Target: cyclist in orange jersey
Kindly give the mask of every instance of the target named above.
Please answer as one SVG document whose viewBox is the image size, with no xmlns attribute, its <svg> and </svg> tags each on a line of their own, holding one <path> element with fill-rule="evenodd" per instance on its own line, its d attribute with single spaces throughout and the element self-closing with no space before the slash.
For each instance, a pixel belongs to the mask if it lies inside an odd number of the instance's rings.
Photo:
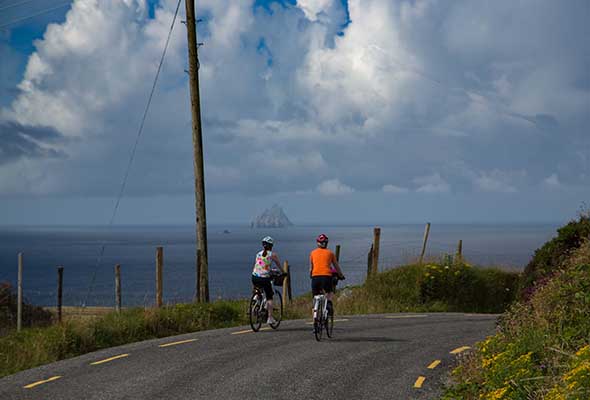
<svg viewBox="0 0 590 400">
<path fill-rule="evenodd" d="M 314 250 L 310 253 L 310 273 L 312 292 L 314 296 L 322 293 L 322 291 L 326 293 L 327 303 L 327 308 L 330 315 L 333 311 L 333 306 L 332 302 L 334 287 L 332 280 L 333 272 L 332 268 L 333 266 L 339 279 L 345 280 L 345 278 L 333 252 L 327 248 L 328 242 L 328 237 L 324 234 L 320 234 L 316 240 L 318 248 Z"/>
</svg>

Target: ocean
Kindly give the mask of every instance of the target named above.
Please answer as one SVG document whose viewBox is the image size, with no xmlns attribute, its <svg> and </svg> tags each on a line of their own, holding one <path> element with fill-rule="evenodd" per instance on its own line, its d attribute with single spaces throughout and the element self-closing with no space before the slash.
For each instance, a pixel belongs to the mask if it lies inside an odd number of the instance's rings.
<svg viewBox="0 0 590 400">
<path fill-rule="evenodd" d="M 153 305 L 155 295 L 155 254 L 157 246 L 164 246 L 164 303 L 189 302 L 194 295 L 195 269 L 195 236 L 193 226 L 119 226 L 111 228 L 86 226 L 82 227 L 0 227 L 0 280 L 16 285 L 18 252 L 24 252 L 23 294 L 30 303 L 46 306 L 56 305 L 57 266 L 64 266 L 64 305 L 112 306 L 114 302 L 114 265 L 121 264 L 123 306 Z M 248 296 L 251 290 L 250 277 L 252 265 L 262 237 L 270 235 L 276 240 L 275 249 L 282 261 L 289 260 L 294 296 L 309 291 L 308 254 L 315 246 L 315 237 L 322 232 L 330 237 L 330 248 L 341 245 L 341 264 L 347 278 L 344 284 L 359 284 L 365 280 L 367 265 L 367 254 L 372 242 L 373 226 L 300 226 L 282 229 L 251 229 L 245 226 L 210 226 L 208 232 L 210 285 L 211 299 L 230 299 Z M 508 270 L 522 270 L 536 249 L 555 234 L 557 225 L 545 224 L 450 225 L 432 224 L 427 253 L 428 257 L 439 257 L 445 253 L 454 254 L 459 240 L 463 240 L 463 254 L 468 261 L 476 265 L 501 267 Z M 421 249 L 424 225 L 381 225 L 380 269 L 389 269 L 416 259 Z M 99 265 L 97 260 L 103 243 L 107 246 Z"/>
</svg>

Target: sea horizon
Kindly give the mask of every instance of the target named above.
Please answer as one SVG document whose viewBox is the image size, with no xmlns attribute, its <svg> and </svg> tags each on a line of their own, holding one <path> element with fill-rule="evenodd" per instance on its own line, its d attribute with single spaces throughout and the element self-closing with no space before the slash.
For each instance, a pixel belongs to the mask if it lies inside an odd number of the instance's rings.
<svg viewBox="0 0 590 400">
<path fill-rule="evenodd" d="M 25 261 L 24 278 L 25 295 L 33 304 L 52 306 L 55 302 L 56 266 L 64 266 L 64 305 L 113 305 L 113 266 L 121 263 L 124 305 L 149 305 L 153 303 L 154 288 L 155 248 L 164 246 L 164 300 L 170 303 L 190 301 L 194 293 L 195 259 L 195 228 L 189 224 L 178 225 L 80 225 L 0 227 L 0 281 L 8 281 L 15 285 L 17 252 L 23 252 Z M 309 291 L 308 254 L 315 246 L 315 237 L 320 233 L 326 233 L 330 238 L 330 248 L 341 245 L 341 264 L 347 277 L 345 284 L 354 285 L 364 282 L 367 268 L 367 254 L 373 239 L 373 225 L 335 225 L 321 224 L 283 228 L 252 228 L 244 224 L 216 224 L 209 225 L 208 236 L 210 291 L 212 299 L 229 299 L 245 297 L 249 294 L 251 266 L 263 236 L 270 235 L 276 239 L 275 249 L 282 261 L 288 260 L 291 267 L 294 294 L 299 295 Z M 521 271 L 537 248 L 553 236 L 559 224 L 536 223 L 488 224 L 452 224 L 432 223 L 427 248 L 427 259 L 436 259 L 445 254 L 454 254 L 459 240 L 463 240 L 463 253 L 466 260 L 478 266 L 495 266 L 506 270 Z M 380 270 L 389 269 L 417 260 L 422 244 L 425 224 L 381 224 Z M 104 244 L 105 250 L 101 258 L 100 251 Z"/>
</svg>

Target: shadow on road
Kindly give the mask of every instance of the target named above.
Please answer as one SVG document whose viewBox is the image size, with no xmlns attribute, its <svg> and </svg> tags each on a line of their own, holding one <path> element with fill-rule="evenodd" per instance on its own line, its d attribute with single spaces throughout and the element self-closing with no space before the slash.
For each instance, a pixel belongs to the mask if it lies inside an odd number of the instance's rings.
<svg viewBox="0 0 590 400">
<path fill-rule="evenodd" d="M 408 340 L 390 338 L 386 337 L 345 337 L 341 338 L 333 338 L 328 341 L 335 342 L 349 342 L 353 343 L 358 342 L 375 342 L 379 343 L 392 342 L 408 342 Z"/>
</svg>

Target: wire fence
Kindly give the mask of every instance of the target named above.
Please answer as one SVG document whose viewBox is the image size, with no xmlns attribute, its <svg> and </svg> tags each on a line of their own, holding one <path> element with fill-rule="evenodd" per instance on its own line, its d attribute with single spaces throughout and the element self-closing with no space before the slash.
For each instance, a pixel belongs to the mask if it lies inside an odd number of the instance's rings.
<svg viewBox="0 0 590 400">
<path fill-rule="evenodd" d="M 32 239 L 15 238 L 15 233 L 0 234 L 0 281 L 8 281 L 16 288 L 17 259 L 14 249 L 27 243 L 24 254 L 24 295 L 29 303 L 44 306 L 55 306 L 57 298 L 57 266 L 64 266 L 63 304 L 67 306 L 87 306 L 113 307 L 115 302 L 115 264 L 121 264 L 121 285 L 123 306 L 151 306 L 155 304 L 156 286 L 155 249 L 162 243 L 164 250 L 163 301 L 167 304 L 192 301 L 194 297 L 196 273 L 193 228 L 188 226 L 185 230 L 178 228 L 159 228 L 147 231 L 143 228 L 134 228 L 98 231 L 92 228 L 83 232 L 78 229 L 58 234 L 53 231 L 37 235 Z M 428 262 L 440 260 L 443 255 L 456 253 L 458 239 L 464 236 L 463 257 L 472 264 L 498 266 L 512 270 L 522 269 L 534 251 L 551 236 L 554 227 L 548 227 L 531 236 L 529 227 L 524 236 L 517 232 L 505 235 L 502 228 L 475 234 L 457 228 L 445 229 L 436 227 L 432 229 L 424 260 Z M 254 253 L 259 244 L 259 233 L 246 228 L 235 228 L 230 235 L 211 231 L 209 240 L 210 296 L 212 300 L 244 298 L 250 294 L 251 286 L 250 277 Z M 346 275 L 345 285 L 357 285 L 366 281 L 368 256 L 373 238 L 371 228 L 335 228 L 331 244 L 341 244 L 340 263 Z M 314 247 L 312 228 L 293 228 L 276 234 L 281 238 L 277 250 L 282 261 L 289 260 L 293 295 L 300 295 L 310 291 L 308 253 Z M 410 229 L 390 228 L 382 230 L 379 259 L 379 271 L 415 262 L 419 259 L 422 246 L 423 227 L 415 226 Z M 95 269 L 96 249 L 104 242 L 108 244 L 99 270 Z M 87 299 L 89 278 L 96 273 L 91 294 Z"/>
</svg>

